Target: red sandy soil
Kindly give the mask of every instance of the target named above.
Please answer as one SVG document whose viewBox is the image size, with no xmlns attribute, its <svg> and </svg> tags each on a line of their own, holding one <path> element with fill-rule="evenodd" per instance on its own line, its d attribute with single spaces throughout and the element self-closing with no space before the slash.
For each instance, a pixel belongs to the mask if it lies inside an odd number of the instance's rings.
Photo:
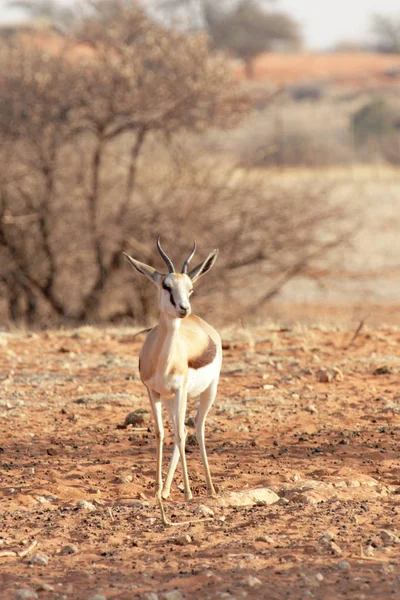
<svg viewBox="0 0 400 600">
<path fill-rule="evenodd" d="M 400 490 L 399 435 L 400 430 L 399 357 L 400 330 L 395 327 L 369 330 L 365 325 L 354 338 L 354 331 L 302 326 L 287 328 L 270 325 L 224 333 L 224 362 L 218 396 L 208 419 L 206 436 L 212 473 L 220 495 L 263 487 L 272 488 L 281 499 L 272 505 L 223 506 L 207 497 L 198 449 L 192 436 L 188 448 L 188 465 L 194 500 L 184 503 L 179 468 L 165 510 L 172 521 L 190 519 L 200 503 L 214 509 L 214 520 L 164 529 L 154 502 L 155 439 L 150 415 L 144 413 L 143 422 L 123 428 L 126 414 L 149 405 L 137 372 L 137 356 L 144 336 L 134 337 L 132 330 L 83 328 L 72 331 L 0 334 L 0 413 L 2 436 L 0 452 L 0 599 L 25 598 L 87 600 L 96 593 L 107 599 L 263 599 L 374 600 L 400 597 Z M 171 430 L 167 428 L 165 462 L 172 447 Z M 79 501 L 91 502 L 88 510 Z M 188 422 L 189 435 L 195 433 Z"/>
<path fill-rule="evenodd" d="M 350 53 L 341 53 L 301 53 L 291 54 L 269 53 L 261 55 L 255 59 L 253 64 L 254 80 L 264 80 L 274 84 L 281 85 L 304 81 L 316 81 L 343 84 L 369 85 L 375 83 L 392 83 L 400 80 L 400 56 L 369 53 L 364 52 Z M 244 77 L 244 68 L 241 64 L 234 67 L 235 74 L 239 77 Z M 397 72 L 397 79 L 392 76 L 393 72 Z"/>
</svg>

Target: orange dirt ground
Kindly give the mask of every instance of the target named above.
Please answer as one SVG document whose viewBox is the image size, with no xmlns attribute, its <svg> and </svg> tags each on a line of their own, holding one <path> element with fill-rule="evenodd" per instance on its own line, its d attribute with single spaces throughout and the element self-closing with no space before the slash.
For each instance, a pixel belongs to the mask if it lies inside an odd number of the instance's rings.
<svg viewBox="0 0 400 600">
<path fill-rule="evenodd" d="M 358 600 L 400 598 L 400 479 L 399 446 L 400 419 L 399 356 L 400 329 L 393 327 L 355 332 L 321 327 L 281 328 L 271 324 L 254 329 L 224 332 L 224 362 L 218 396 L 208 419 L 207 434 L 209 458 L 215 482 L 221 495 L 264 487 L 272 488 L 281 499 L 270 506 L 259 501 L 246 506 L 220 506 L 218 499 L 206 498 L 203 473 L 189 420 L 188 464 L 194 500 L 184 503 L 179 468 L 166 509 L 170 520 L 190 519 L 201 504 L 214 510 L 214 520 L 164 529 L 153 496 L 155 461 L 154 430 L 148 413 L 135 425 L 123 426 L 127 413 L 149 405 L 137 372 L 137 358 L 143 336 L 135 338 L 131 329 L 98 329 L 86 327 L 72 331 L 1 334 L 0 385 L 1 446 L 0 451 L 0 599 L 131 600 L 227 599 Z M 167 427 L 166 456 L 172 451 L 171 430 Z"/>
</svg>

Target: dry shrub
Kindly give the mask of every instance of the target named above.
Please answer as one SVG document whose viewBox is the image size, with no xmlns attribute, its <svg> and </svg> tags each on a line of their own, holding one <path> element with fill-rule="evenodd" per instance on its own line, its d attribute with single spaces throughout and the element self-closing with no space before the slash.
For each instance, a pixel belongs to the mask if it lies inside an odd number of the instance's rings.
<svg viewBox="0 0 400 600">
<path fill-rule="evenodd" d="M 118 10 L 110 28 L 106 2 L 98 2 L 82 26 L 79 39 L 86 39 L 85 55 L 75 39 L 66 40 L 59 53 L 48 53 L 42 48 L 16 42 L 2 48 L 0 59 L 0 132 L 2 136 L 1 161 L 8 166 L 0 175 L 0 312 L 1 322 L 14 321 L 37 325 L 71 322 L 116 320 L 128 317 L 145 323 L 155 318 L 156 295 L 147 281 L 133 275 L 121 252 L 126 250 L 148 264 L 162 264 L 155 250 L 155 236 L 162 234 L 167 251 L 182 261 L 195 237 L 202 257 L 213 247 L 221 248 L 219 266 L 208 278 L 207 306 L 222 314 L 230 299 L 229 319 L 244 307 L 253 311 L 278 292 L 283 284 L 338 244 L 349 234 L 341 229 L 341 212 L 332 205 L 327 190 L 303 188 L 270 188 L 259 176 L 236 169 L 224 168 L 189 153 L 190 138 L 212 127 L 229 127 L 237 123 L 246 107 L 223 61 L 209 52 L 205 36 L 169 31 L 148 20 L 142 10 L 129 3 L 116 3 Z"/>
<path fill-rule="evenodd" d="M 133 200 L 140 157 L 148 138 L 157 134 L 160 143 L 168 144 L 181 131 L 202 132 L 209 126 L 228 127 L 237 122 L 245 106 L 238 94 L 224 61 L 210 53 L 205 36 L 169 31 L 149 20 L 136 3 L 115 2 L 116 12 L 112 28 L 103 16 L 109 2 L 97 3 L 75 38 L 58 40 L 59 51 L 47 51 L 43 39 L 16 38 L 2 45 L 0 57 L 0 128 L 3 158 L 8 170 L 0 180 L 0 281 L 9 319 L 36 323 L 55 315 L 59 319 L 87 320 L 99 318 L 103 301 L 119 270 L 129 224 L 126 215 Z M 108 200 L 115 185 L 119 196 Z M 79 40 L 85 39 L 85 53 Z"/>
</svg>

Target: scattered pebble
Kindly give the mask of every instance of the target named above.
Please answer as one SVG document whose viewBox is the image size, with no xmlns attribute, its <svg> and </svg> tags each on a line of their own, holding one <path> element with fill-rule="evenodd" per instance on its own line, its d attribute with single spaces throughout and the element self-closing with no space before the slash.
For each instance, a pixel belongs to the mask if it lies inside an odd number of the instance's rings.
<svg viewBox="0 0 400 600">
<path fill-rule="evenodd" d="M 41 552 L 36 552 L 38 553 L 33 554 L 29 561 L 30 563 L 31 564 L 41 566 L 47 566 L 49 559 L 49 557 L 45 554 Z"/>
<path fill-rule="evenodd" d="M 342 371 L 338 367 L 334 367 L 332 370 L 334 378 L 339 381 L 343 381 L 344 380 L 344 376 Z"/>
<path fill-rule="evenodd" d="M 141 597 L 142 600 L 158 600 L 158 596 L 156 593 L 152 592 L 145 592 Z"/>
<path fill-rule="evenodd" d="M 263 583 L 259 579 L 253 576 L 250 575 L 244 579 L 243 582 L 244 584 L 249 586 L 252 587 L 257 587 L 261 585 Z"/>
<path fill-rule="evenodd" d="M 274 544 L 275 542 L 275 541 L 271 536 L 265 535 L 260 535 L 255 537 L 255 541 L 262 542 L 270 544 Z"/>
<path fill-rule="evenodd" d="M 92 503 L 88 501 L 84 500 L 79 500 L 77 503 L 77 507 L 81 509 L 84 509 L 90 511 L 95 511 L 96 509 L 95 505 Z"/>
<path fill-rule="evenodd" d="M 381 375 L 392 374 L 393 372 L 392 368 L 391 367 L 386 365 L 381 365 L 383 366 L 378 367 L 373 371 L 373 375 L 377 376 Z"/>
<path fill-rule="evenodd" d="M 186 447 L 193 447 L 198 445 L 198 441 L 196 435 L 194 434 L 190 434 L 187 436 L 186 443 Z"/>
<path fill-rule="evenodd" d="M 313 414 L 319 413 L 318 412 L 318 410 L 314 404 L 310 404 L 310 405 L 304 407 L 304 410 Z"/>
<path fill-rule="evenodd" d="M 368 557 L 370 557 L 374 555 L 374 547 L 371 545 L 367 545 L 364 551 L 364 555 Z"/>
<path fill-rule="evenodd" d="M 192 538 L 187 534 L 179 536 L 170 538 L 169 537 L 169 542 L 178 545 L 182 546 L 187 545 L 192 543 Z"/>
<path fill-rule="evenodd" d="M 185 598 L 179 590 L 171 590 L 173 591 L 165 592 L 162 596 L 163 600 L 182 600 Z"/>
<path fill-rule="evenodd" d="M 96 594 L 89 597 L 88 600 L 107 600 L 106 596 L 102 594 Z"/>
<path fill-rule="evenodd" d="M 149 420 L 150 416 L 149 411 L 143 408 L 139 408 L 132 412 L 127 415 L 124 422 L 124 427 L 128 427 L 130 425 L 135 426 L 142 425 Z"/>
<path fill-rule="evenodd" d="M 342 555 L 342 551 L 338 544 L 331 539 L 325 535 L 321 539 L 320 537 L 320 542 L 323 547 L 332 554 L 336 556 Z"/>
<path fill-rule="evenodd" d="M 66 555 L 73 554 L 78 552 L 78 548 L 76 545 L 72 544 L 70 544 L 63 546 L 63 548 L 61 550 L 61 554 Z"/>
<path fill-rule="evenodd" d="M 200 515 L 206 517 L 213 517 L 214 515 L 214 511 L 209 507 L 205 505 L 201 504 L 194 510 L 194 514 Z"/>
<path fill-rule="evenodd" d="M 329 383 L 331 382 L 333 378 L 331 373 L 326 369 L 322 368 L 318 370 L 317 375 L 317 381 L 320 382 L 325 383 Z"/>
<path fill-rule="evenodd" d="M 16 591 L 16 599 L 19 600 L 36 600 L 39 598 L 36 592 L 32 590 L 28 589 L 20 589 Z"/>
<path fill-rule="evenodd" d="M 126 474 L 128 475 L 123 475 L 118 477 L 116 481 L 119 483 L 124 484 L 132 482 L 133 478 L 132 475 Z"/>
<path fill-rule="evenodd" d="M 39 584 L 36 589 L 38 591 L 48 591 L 50 592 L 55 591 L 55 587 L 50 584 L 43 582 Z"/>
<path fill-rule="evenodd" d="M 395 545 L 400 543 L 400 538 L 394 533 L 388 530 L 381 530 L 380 535 L 381 538 L 384 546 L 390 546 Z"/>
<path fill-rule="evenodd" d="M 337 563 L 338 568 L 342 570 L 350 570 L 351 566 L 349 562 L 346 560 L 342 560 Z"/>
</svg>

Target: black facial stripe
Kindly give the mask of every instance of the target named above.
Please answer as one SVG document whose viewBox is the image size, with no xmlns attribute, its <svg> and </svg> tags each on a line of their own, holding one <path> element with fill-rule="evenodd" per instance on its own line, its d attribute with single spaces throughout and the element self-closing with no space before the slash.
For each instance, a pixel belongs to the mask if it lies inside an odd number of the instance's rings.
<svg viewBox="0 0 400 600">
<path fill-rule="evenodd" d="M 169 292 L 170 297 L 170 301 L 172 305 L 176 308 L 176 304 L 174 298 L 173 299 L 173 294 L 172 289 L 165 284 L 165 279 L 162 283 L 162 288 L 167 291 Z"/>
<path fill-rule="evenodd" d="M 169 290 L 170 294 L 170 299 L 171 303 L 175 308 L 176 306 L 176 304 L 174 299 L 173 296 L 172 290 Z"/>
</svg>

